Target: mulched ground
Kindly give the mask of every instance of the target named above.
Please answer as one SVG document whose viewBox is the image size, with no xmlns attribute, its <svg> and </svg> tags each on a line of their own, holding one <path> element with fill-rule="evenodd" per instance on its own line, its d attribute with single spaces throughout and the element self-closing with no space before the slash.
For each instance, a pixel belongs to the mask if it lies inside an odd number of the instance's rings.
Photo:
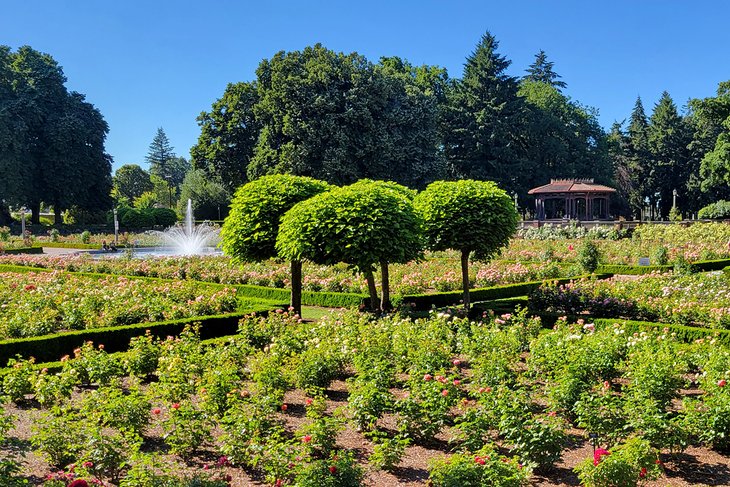
<svg viewBox="0 0 730 487">
<path fill-rule="evenodd" d="M 375 487 L 388 486 L 419 486 L 428 485 L 428 466 L 430 459 L 448 454 L 448 431 L 441 434 L 431 446 L 416 445 L 409 447 L 399 467 L 392 473 L 375 470 L 367 466 L 367 459 L 372 450 L 372 444 L 360 433 L 349 427 L 338 435 L 338 447 L 353 451 L 366 469 L 366 485 Z M 708 449 L 691 447 L 681 454 L 661 455 L 665 466 L 665 475 L 655 481 L 644 484 L 652 487 L 709 486 L 730 486 L 730 457 Z M 563 486 L 577 486 L 581 484 L 571 469 L 585 458 L 592 458 L 593 447 L 584 439 L 581 430 L 569 430 L 571 442 L 565 451 L 562 459 L 552 471 L 534 474 L 531 485 L 542 487 Z M 41 412 L 36 408 L 28 406 L 20 407 L 9 405 L 4 408 L 17 418 L 15 430 L 11 434 L 17 441 L 19 446 L 27 448 L 33 422 Z M 305 420 L 305 395 L 300 391 L 289 391 L 284 398 L 288 408 L 285 413 L 279 413 L 290 431 L 295 431 Z M 23 470 L 33 485 L 41 485 L 43 477 L 51 471 L 51 467 L 40 456 L 30 453 L 23 458 Z M 165 460 L 174 463 L 177 469 L 192 472 L 216 461 L 218 454 L 212 448 L 202 452 L 186 465 L 172 455 L 165 455 Z M 329 412 L 346 405 L 347 395 L 346 382 L 339 380 L 333 382 L 327 392 Z M 266 486 L 261 480 L 253 478 L 239 469 L 230 467 L 226 470 L 233 478 L 232 485 L 236 487 L 251 486 Z M 147 433 L 153 447 L 161 447 L 160 432 L 153 429 Z M 394 425 L 393 417 L 386 417 L 381 420 L 380 426 L 388 429 Z"/>
</svg>

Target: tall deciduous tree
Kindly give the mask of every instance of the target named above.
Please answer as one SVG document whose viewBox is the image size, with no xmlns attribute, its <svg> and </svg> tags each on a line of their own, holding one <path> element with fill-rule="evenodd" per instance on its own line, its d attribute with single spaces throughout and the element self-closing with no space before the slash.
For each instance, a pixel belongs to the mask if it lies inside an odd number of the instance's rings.
<svg viewBox="0 0 730 487">
<path fill-rule="evenodd" d="M 113 183 L 114 191 L 117 197 L 126 199 L 130 203 L 146 192 L 150 192 L 154 190 L 154 185 L 151 180 L 150 174 L 138 165 L 134 164 L 126 164 L 117 169 L 113 178 Z"/>
<path fill-rule="evenodd" d="M 501 248 L 507 245 L 516 228 L 518 216 L 512 198 L 494 183 L 490 181 L 461 180 L 453 182 L 441 181 L 434 182 L 415 197 L 414 206 L 424 219 L 424 231 L 428 247 L 437 251 L 451 249 L 461 252 L 461 263 L 464 307 L 468 310 L 470 306 L 470 299 L 468 265 L 471 256 L 480 261 L 487 261 L 497 255 Z"/>
<path fill-rule="evenodd" d="M 608 156 L 608 148 L 606 136 L 598 121 L 596 111 L 577 104 L 561 93 L 554 87 L 540 81 L 523 80 L 520 85 L 519 95 L 523 97 L 528 109 L 529 130 L 526 131 L 528 169 L 519 176 L 523 186 L 532 187 L 544 184 L 552 178 L 592 178 L 604 183 L 609 183 L 612 178 L 611 162 Z"/>
<path fill-rule="evenodd" d="M 210 112 L 202 112 L 197 119 L 201 132 L 197 143 L 191 150 L 191 161 L 193 168 L 203 170 L 208 176 L 217 178 L 231 192 L 247 181 L 247 169 L 259 136 L 261 128 L 253 109 L 259 98 L 255 82 L 230 83 L 221 98 L 214 102 Z"/>
<path fill-rule="evenodd" d="M 195 218 L 206 220 L 219 220 L 226 217 L 228 213 L 228 207 L 231 199 L 231 195 L 223 185 L 218 182 L 217 178 L 210 178 L 202 169 L 193 169 L 188 172 L 180 188 L 180 197 L 178 203 L 178 213 L 185 214 L 188 199 L 191 200 Z"/>
<path fill-rule="evenodd" d="M 694 147 L 704 153 L 700 165 L 699 172 L 702 179 L 702 191 L 713 195 L 715 199 L 725 198 L 730 199 L 729 189 L 730 185 L 730 80 L 719 84 L 717 91 L 717 96 L 703 99 L 694 99 L 689 103 L 693 111 L 696 129 L 693 143 Z"/>
<path fill-rule="evenodd" d="M 2 48 L 0 76 L 1 89 L 9 98 L 0 102 L 8 107 L 13 118 L 11 138 L 0 142 L 0 149 L 13 155 L 4 161 L 7 165 L 21 159 L 23 165 L 7 179 L 13 187 L 8 193 L 16 204 L 26 204 L 32 209 L 32 222 L 38 223 L 41 201 L 53 206 L 59 223 L 61 210 L 75 206 L 87 210 L 107 209 L 111 204 L 109 195 L 111 188 L 111 157 L 103 151 L 108 126 L 97 109 L 85 100 L 83 95 L 73 92 L 69 93 L 64 85 L 66 80 L 62 70 L 52 57 L 25 46 L 12 53 L 6 48 Z"/>
<path fill-rule="evenodd" d="M 421 185 L 436 173 L 438 142 L 434 128 L 437 112 L 428 95 L 420 88 L 408 66 L 394 68 L 392 62 L 377 67 L 358 54 L 337 53 L 318 45 L 299 51 L 278 53 L 272 59 L 263 61 L 257 71 L 258 101 L 254 107 L 254 113 L 262 128 L 248 170 L 248 177 L 253 179 L 264 174 L 287 173 L 316 177 L 338 184 L 352 183 L 362 178 L 389 179 L 408 185 Z"/>
<path fill-rule="evenodd" d="M 540 50 L 535 56 L 535 61 L 530 65 L 526 71 L 528 74 L 523 77 L 524 80 L 540 82 L 547 84 L 559 90 L 567 87 L 566 83 L 560 80 L 561 76 L 559 75 L 553 70 L 554 62 L 547 60 L 547 56 L 544 50 Z"/>
<path fill-rule="evenodd" d="M 223 225 L 221 232 L 223 252 L 232 257 L 233 262 L 240 263 L 265 260 L 277 256 L 276 242 L 281 217 L 296 204 L 330 189 L 327 183 L 306 177 L 279 174 L 263 177 L 245 184 L 237 190 L 232 203 L 230 212 Z M 291 263 L 291 305 L 297 313 L 301 313 L 301 293 L 302 265 L 301 258 L 286 254 Z"/>
<path fill-rule="evenodd" d="M 518 83 L 516 78 L 507 74 L 506 70 L 511 62 L 497 52 L 498 42 L 488 31 L 482 38 L 474 51 L 467 59 L 462 79 L 457 82 L 451 91 L 443 120 L 445 124 L 443 145 L 447 164 L 454 178 L 492 179 L 508 191 L 524 192 L 525 188 L 519 177 L 525 173 L 526 159 L 525 143 L 526 113 L 524 101 L 518 94 Z"/>
</svg>

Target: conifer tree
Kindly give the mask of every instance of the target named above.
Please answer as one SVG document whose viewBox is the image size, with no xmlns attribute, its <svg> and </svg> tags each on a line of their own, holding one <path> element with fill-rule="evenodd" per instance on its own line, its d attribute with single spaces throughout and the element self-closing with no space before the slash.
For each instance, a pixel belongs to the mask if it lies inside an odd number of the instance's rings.
<svg viewBox="0 0 730 487">
<path fill-rule="evenodd" d="M 511 62 L 497 52 L 498 42 L 488 31 L 481 39 L 475 50 L 467 59 L 462 79 L 455 83 L 454 89 L 450 91 L 443 119 L 444 125 L 444 154 L 452 177 L 495 181 L 509 192 L 527 190 L 519 186 L 519 176 L 523 173 L 526 162 L 524 132 L 526 124 L 526 111 L 523 99 L 517 95 L 519 86 L 517 79 L 505 73 Z"/>
<path fill-rule="evenodd" d="M 670 95 L 665 91 L 655 106 L 650 119 L 650 126 L 648 132 L 648 144 L 651 152 L 652 164 L 648 179 L 649 194 L 658 200 L 661 218 L 667 218 L 673 202 L 672 192 L 676 189 L 680 194 L 686 194 L 685 188 L 689 175 L 688 153 L 687 146 L 689 142 L 687 127 Z"/>
<path fill-rule="evenodd" d="M 547 61 L 547 56 L 544 50 L 540 50 L 535 56 L 535 60 L 526 71 L 528 74 L 522 78 L 526 80 L 542 82 L 554 87 L 560 91 L 562 88 L 566 88 L 568 84 L 558 79 L 562 77 L 553 71 L 554 62 L 550 61 Z"/>
<path fill-rule="evenodd" d="M 159 127 L 155 136 L 149 147 L 148 153 L 145 159 L 150 165 L 150 174 L 159 177 L 168 183 L 169 187 L 169 207 L 172 208 L 173 189 L 175 185 L 173 181 L 176 171 L 176 156 L 173 148 L 167 136 L 162 127 Z"/>
</svg>

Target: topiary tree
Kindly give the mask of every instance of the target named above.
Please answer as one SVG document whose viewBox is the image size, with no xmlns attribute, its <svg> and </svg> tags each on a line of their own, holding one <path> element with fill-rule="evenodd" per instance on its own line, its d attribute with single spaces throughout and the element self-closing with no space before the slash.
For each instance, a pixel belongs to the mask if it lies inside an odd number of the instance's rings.
<svg viewBox="0 0 730 487">
<path fill-rule="evenodd" d="M 409 262 L 421 256 L 423 243 L 421 229 L 422 222 L 411 201 L 414 192 L 396 183 L 364 180 L 355 184 L 318 195 L 293 207 L 282 219 L 276 246 L 280 255 L 292 259 L 307 259 L 325 265 L 345 262 L 358 272 L 371 276 L 377 265 L 380 265 L 382 276 L 382 298 L 380 308 L 387 311 L 390 307 L 388 264 Z M 369 285 L 372 308 L 376 306 L 378 293 Z"/>
<path fill-rule="evenodd" d="M 464 306 L 468 311 L 470 304 L 468 264 L 472 253 L 476 260 L 487 261 L 497 255 L 501 248 L 507 245 L 516 228 L 518 216 L 512 198 L 494 183 L 490 181 L 460 180 L 462 181 L 438 181 L 431 184 L 414 198 L 414 206 L 424 219 L 424 232 L 429 248 L 436 251 L 450 249 L 461 251 L 461 263 L 464 297 Z"/>
<path fill-rule="evenodd" d="M 236 191 L 228 216 L 225 220 L 221 232 L 221 245 L 224 253 L 231 256 L 233 263 L 240 263 L 265 260 L 278 255 L 275 246 L 279 229 L 279 222 L 282 216 L 295 205 L 329 189 L 330 185 L 322 181 L 307 177 L 280 174 L 261 177 L 242 186 Z M 300 258 L 291 258 L 291 305 L 297 313 L 301 313 L 301 295 L 302 263 Z"/>
</svg>

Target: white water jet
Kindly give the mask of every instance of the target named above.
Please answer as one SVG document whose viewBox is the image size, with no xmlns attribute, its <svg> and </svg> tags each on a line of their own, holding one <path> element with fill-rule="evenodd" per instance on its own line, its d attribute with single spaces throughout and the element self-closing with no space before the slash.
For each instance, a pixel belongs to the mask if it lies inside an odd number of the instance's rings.
<svg viewBox="0 0 730 487">
<path fill-rule="evenodd" d="M 173 255 L 198 255 L 210 253 L 209 248 L 217 245 L 219 238 L 219 229 L 211 225 L 206 223 L 196 226 L 193 219 L 192 202 L 188 198 L 184 226 L 173 226 L 164 231 L 162 235 L 165 245 L 171 247 Z"/>
</svg>

